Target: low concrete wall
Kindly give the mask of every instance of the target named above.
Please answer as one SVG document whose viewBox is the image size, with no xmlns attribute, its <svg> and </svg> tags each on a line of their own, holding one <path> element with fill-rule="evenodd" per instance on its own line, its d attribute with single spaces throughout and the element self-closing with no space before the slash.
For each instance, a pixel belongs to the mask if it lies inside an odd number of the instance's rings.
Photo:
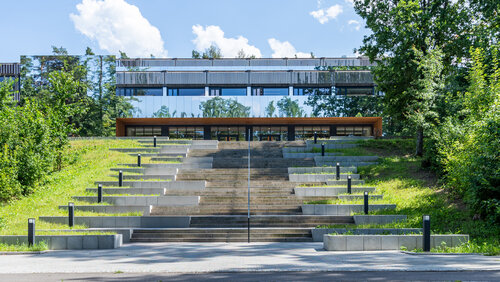
<svg viewBox="0 0 500 282">
<path fill-rule="evenodd" d="M 90 228 L 186 228 L 190 226 L 191 216 L 84 216 L 86 217 L 75 216 L 75 225 L 84 225 Z M 68 225 L 68 217 L 64 216 L 41 216 L 39 219 L 47 222 Z"/>
<path fill-rule="evenodd" d="M 366 251 L 389 250 L 399 250 L 403 246 L 410 250 L 423 248 L 423 235 L 324 235 L 323 240 L 325 250 L 330 251 Z M 468 241 L 470 237 L 467 235 L 431 235 L 431 248 L 441 246 L 442 242 L 445 242 L 447 246 L 452 247 L 458 246 Z"/>
<path fill-rule="evenodd" d="M 353 217 L 356 225 L 362 225 L 369 224 L 380 225 L 403 221 L 407 219 L 407 215 L 354 215 Z"/>
<path fill-rule="evenodd" d="M 289 167 L 288 169 L 288 173 L 291 174 L 295 174 L 314 173 L 329 173 L 336 174 L 336 167 L 334 166 L 332 167 Z M 358 168 L 354 167 L 344 167 L 340 166 L 340 172 L 343 173 L 356 173 Z"/>
<path fill-rule="evenodd" d="M 336 178 L 336 174 L 289 174 L 289 181 L 294 182 L 325 182 L 331 179 L 335 179 Z M 353 180 L 359 180 L 361 175 L 357 174 L 349 174 Z M 347 180 L 348 175 L 346 174 L 341 174 L 339 179 L 343 179 Z"/>
<path fill-rule="evenodd" d="M 206 181 L 173 181 L 164 186 L 165 187 L 167 191 L 201 191 L 205 190 L 206 185 Z"/>
<path fill-rule="evenodd" d="M 352 213 L 356 213 L 363 212 L 364 209 L 364 205 L 350 204 L 340 205 L 318 204 L 312 205 L 302 205 L 302 213 L 305 215 L 336 215 L 340 216 L 347 215 L 351 215 Z M 390 204 L 375 204 L 373 205 L 369 205 L 369 210 L 394 209 L 396 208 L 396 205 Z"/>
<path fill-rule="evenodd" d="M 344 166 L 351 166 L 356 167 L 372 165 L 377 164 L 377 162 L 341 162 L 341 165 Z M 337 161 L 327 161 L 319 160 L 315 159 L 315 166 L 332 166 L 336 165 Z"/>
<path fill-rule="evenodd" d="M 348 163 L 353 162 L 377 162 L 379 158 L 378 156 L 318 156 L 314 157 L 315 161 L 328 162 L 338 162 L 342 164 L 344 162 Z"/>
<path fill-rule="evenodd" d="M 111 148 L 108 150 L 121 152 L 125 153 L 129 153 L 133 152 L 138 153 L 158 153 L 160 152 L 160 148 L 156 148 L 150 147 L 152 148 Z"/>
<path fill-rule="evenodd" d="M 323 196 L 333 196 L 331 197 L 337 196 L 341 194 L 347 193 L 347 187 L 295 187 L 294 190 L 295 195 L 299 197 Z M 352 193 L 364 193 L 365 191 L 370 193 L 375 192 L 376 188 L 374 187 L 351 187 Z"/>
<path fill-rule="evenodd" d="M 340 198 L 338 199 L 349 200 L 355 200 L 364 199 L 364 195 L 340 195 L 336 197 Z M 369 196 L 369 200 L 382 199 L 383 199 L 383 195 L 378 195 L 370 194 Z"/>
<path fill-rule="evenodd" d="M 161 146 L 160 149 L 160 153 L 166 154 L 164 153 L 174 154 L 178 154 L 176 153 L 183 154 L 188 154 L 189 150 L 189 146 L 187 145 L 168 145 L 164 146 Z"/>
<path fill-rule="evenodd" d="M 331 144 L 325 143 L 325 149 L 344 149 L 357 147 L 357 145 L 355 144 L 347 143 L 343 143 Z M 321 142 L 316 143 L 318 144 L 308 143 L 307 143 L 306 147 L 309 151 L 310 150 L 313 148 L 321 148 Z"/>
<path fill-rule="evenodd" d="M 150 216 L 151 206 L 124 206 L 102 205 L 75 205 L 75 209 L 78 213 L 78 211 L 86 211 L 102 213 L 114 214 L 121 213 L 138 212 L 142 212 L 142 216 Z M 66 210 L 68 209 L 68 205 L 62 205 L 58 208 Z"/>
<path fill-rule="evenodd" d="M 321 153 L 287 153 L 283 152 L 283 158 L 287 159 L 290 158 L 294 159 L 301 158 L 313 158 L 317 156 L 321 156 Z M 339 153 L 329 153 L 325 152 L 325 156 L 338 156 L 341 154 Z"/>
<path fill-rule="evenodd" d="M 167 189 L 163 188 L 103 188 L 103 195 L 118 194 L 148 194 L 146 195 L 155 194 L 164 195 Z M 97 194 L 98 189 L 96 188 L 87 188 L 86 191 Z"/>
<path fill-rule="evenodd" d="M 35 243 L 46 242 L 50 250 L 67 250 L 90 249 L 114 249 L 122 246 L 122 234 L 115 234 L 111 235 L 39 235 L 35 237 Z M 28 243 L 27 236 L 17 235 L 4 235 L 0 237 L 0 242 L 7 244 L 17 244 Z"/>
<path fill-rule="evenodd" d="M 326 185 L 331 186 L 347 186 L 347 180 L 342 180 L 343 179 L 339 180 L 330 180 L 326 181 Z M 362 180 L 355 179 L 351 181 L 352 186 L 353 185 L 364 185 L 366 181 Z"/>
<path fill-rule="evenodd" d="M 112 232 L 123 235 L 122 236 L 122 242 L 123 244 L 130 243 L 130 240 L 132 236 L 133 230 L 134 229 L 128 228 L 88 228 L 86 229 L 63 229 L 53 230 L 55 229 L 49 230 L 37 230 L 37 232 L 43 231 L 54 232 L 74 232 L 76 236 L 77 234 L 75 233 L 82 232 Z"/>
<path fill-rule="evenodd" d="M 413 233 L 414 234 L 423 232 L 421 228 L 402 228 L 398 229 L 394 228 L 376 228 L 364 229 L 366 228 L 361 229 L 353 228 L 355 229 L 337 228 L 315 228 L 311 230 L 314 243 L 315 242 L 323 242 L 323 235 L 334 233 L 343 234 L 349 232 L 354 234 L 352 235 L 390 235 L 388 234 L 394 235 L 409 234 Z"/>
<path fill-rule="evenodd" d="M 103 196 L 103 202 L 113 204 L 119 206 L 158 206 L 196 206 L 199 204 L 200 196 L 168 196 Z M 97 202 L 97 198 L 93 196 L 73 196 L 74 199 L 78 200 L 92 203 Z"/>
</svg>

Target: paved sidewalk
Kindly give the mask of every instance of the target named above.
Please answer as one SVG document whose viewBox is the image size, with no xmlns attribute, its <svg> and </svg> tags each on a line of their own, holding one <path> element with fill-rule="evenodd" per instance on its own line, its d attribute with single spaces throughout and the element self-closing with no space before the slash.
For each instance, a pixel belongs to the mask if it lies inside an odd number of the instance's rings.
<svg viewBox="0 0 500 282">
<path fill-rule="evenodd" d="M 35 255 L 8 255 L 0 256 L 0 273 L 101 273 L 114 272 L 137 273 L 152 272 L 175 273 L 276 271 L 469 271 L 500 270 L 500 257 L 492 257 L 476 255 L 407 255 L 396 251 L 374 252 L 327 252 L 322 249 L 322 243 L 156 243 L 154 244 L 129 244 L 119 249 L 112 250 L 80 251 L 56 251 Z"/>
</svg>

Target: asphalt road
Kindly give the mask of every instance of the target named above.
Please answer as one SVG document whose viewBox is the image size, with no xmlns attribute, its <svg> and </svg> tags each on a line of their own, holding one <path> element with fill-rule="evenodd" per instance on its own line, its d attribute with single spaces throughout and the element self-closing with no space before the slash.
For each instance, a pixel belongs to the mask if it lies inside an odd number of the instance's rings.
<svg viewBox="0 0 500 282">
<path fill-rule="evenodd" d="M 204 273 L 194 274 L 172 273 L 59 273 L 51 274 L 47 273 L 37 274 L 0 274 L 0 281 L 15 281 L 20 282 L 35 281 L 39 282 L 58 281 L 125 281 L 123 282 L 133 281 L 223 281 L 329 281 L 339 280 L 346 281 L 437 281 L 500 281 L 500 271 L 484 271 L 480 272 L 476 271 L 452 272 L 403 272 L 378 271 L 374 272 L 243 272 L 221 273 Z"/>
</svg>

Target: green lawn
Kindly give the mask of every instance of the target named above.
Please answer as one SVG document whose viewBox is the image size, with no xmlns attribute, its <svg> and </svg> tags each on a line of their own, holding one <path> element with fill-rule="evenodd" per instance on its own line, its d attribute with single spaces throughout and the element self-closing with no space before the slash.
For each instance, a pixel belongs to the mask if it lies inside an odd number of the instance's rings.
<svg viewBox="0 0 500 282">
<path fill-rule="evenodd" d="M 27 219 L 42 216 L 65 216 L 68 212 L 58 208 L 59 205 L 67 205 L 69 201 L 78 204 L 86 204 L 82 202 L 74 201 L 70 196 L 77 195 L 86 195 L 85 188 L 95 186 L 94 181 L 105 179 L 110 172 L 110 168 L 114 167 L 119 163 L 130 163 L 135 162 L 136 158 L 127 154 L 109 150 L 109 148 L 118 148 L 139 147 L 137 141 L 127 140 L 94 139 L 96 140 L 79 140 L 70 142 L 70 146 L 65 153 L 66 163 L 62 170 L 51 174 L 45 183 L 36 189 L 33 194 L 3 204 L 0 208 L 0 235 L 27 235 Z M 37 230 L 46 229 L 68 229 L 67 225 L 51 224 L 37 220 L 36 225 Z M 77 212 L 76 216 L 105 215 L 91 212 Z M 140 215 L 137 213 L 131 213 L 119 215 Z M 85 228 L 85 226 L 74 226 L 75 229 Z"/>
</svg>

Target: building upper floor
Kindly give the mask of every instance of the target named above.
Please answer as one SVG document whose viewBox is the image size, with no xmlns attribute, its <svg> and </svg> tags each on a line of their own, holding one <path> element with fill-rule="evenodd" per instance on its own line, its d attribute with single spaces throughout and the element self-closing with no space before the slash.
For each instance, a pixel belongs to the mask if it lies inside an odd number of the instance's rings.
<svg viewBox="0 0 500 282">
<path fill-rule="evenodd" d="M 367 58 L 328 58 L 290 59 L 286 58 L 272 59 L 258 58 L 260 59 L 118 59 L 117 64 L 117 74 L 116 79 L 117 87 L 163 87 L 176 88 L 205 87 L 301 87 L 374 87 L 373 77 L 369 69 L 372 65 Z"/>
<path fill-rule="evenodd" d="M 20 87 L 20 64 L 18 63 L 0 63 L 0 82 L 2 82 L 6 80 L 17 80 L 13 87 L 13 92 L 12 96 L 15 101 L 19 101 L 20 99 L 19 93 Z"/>
</svg>

